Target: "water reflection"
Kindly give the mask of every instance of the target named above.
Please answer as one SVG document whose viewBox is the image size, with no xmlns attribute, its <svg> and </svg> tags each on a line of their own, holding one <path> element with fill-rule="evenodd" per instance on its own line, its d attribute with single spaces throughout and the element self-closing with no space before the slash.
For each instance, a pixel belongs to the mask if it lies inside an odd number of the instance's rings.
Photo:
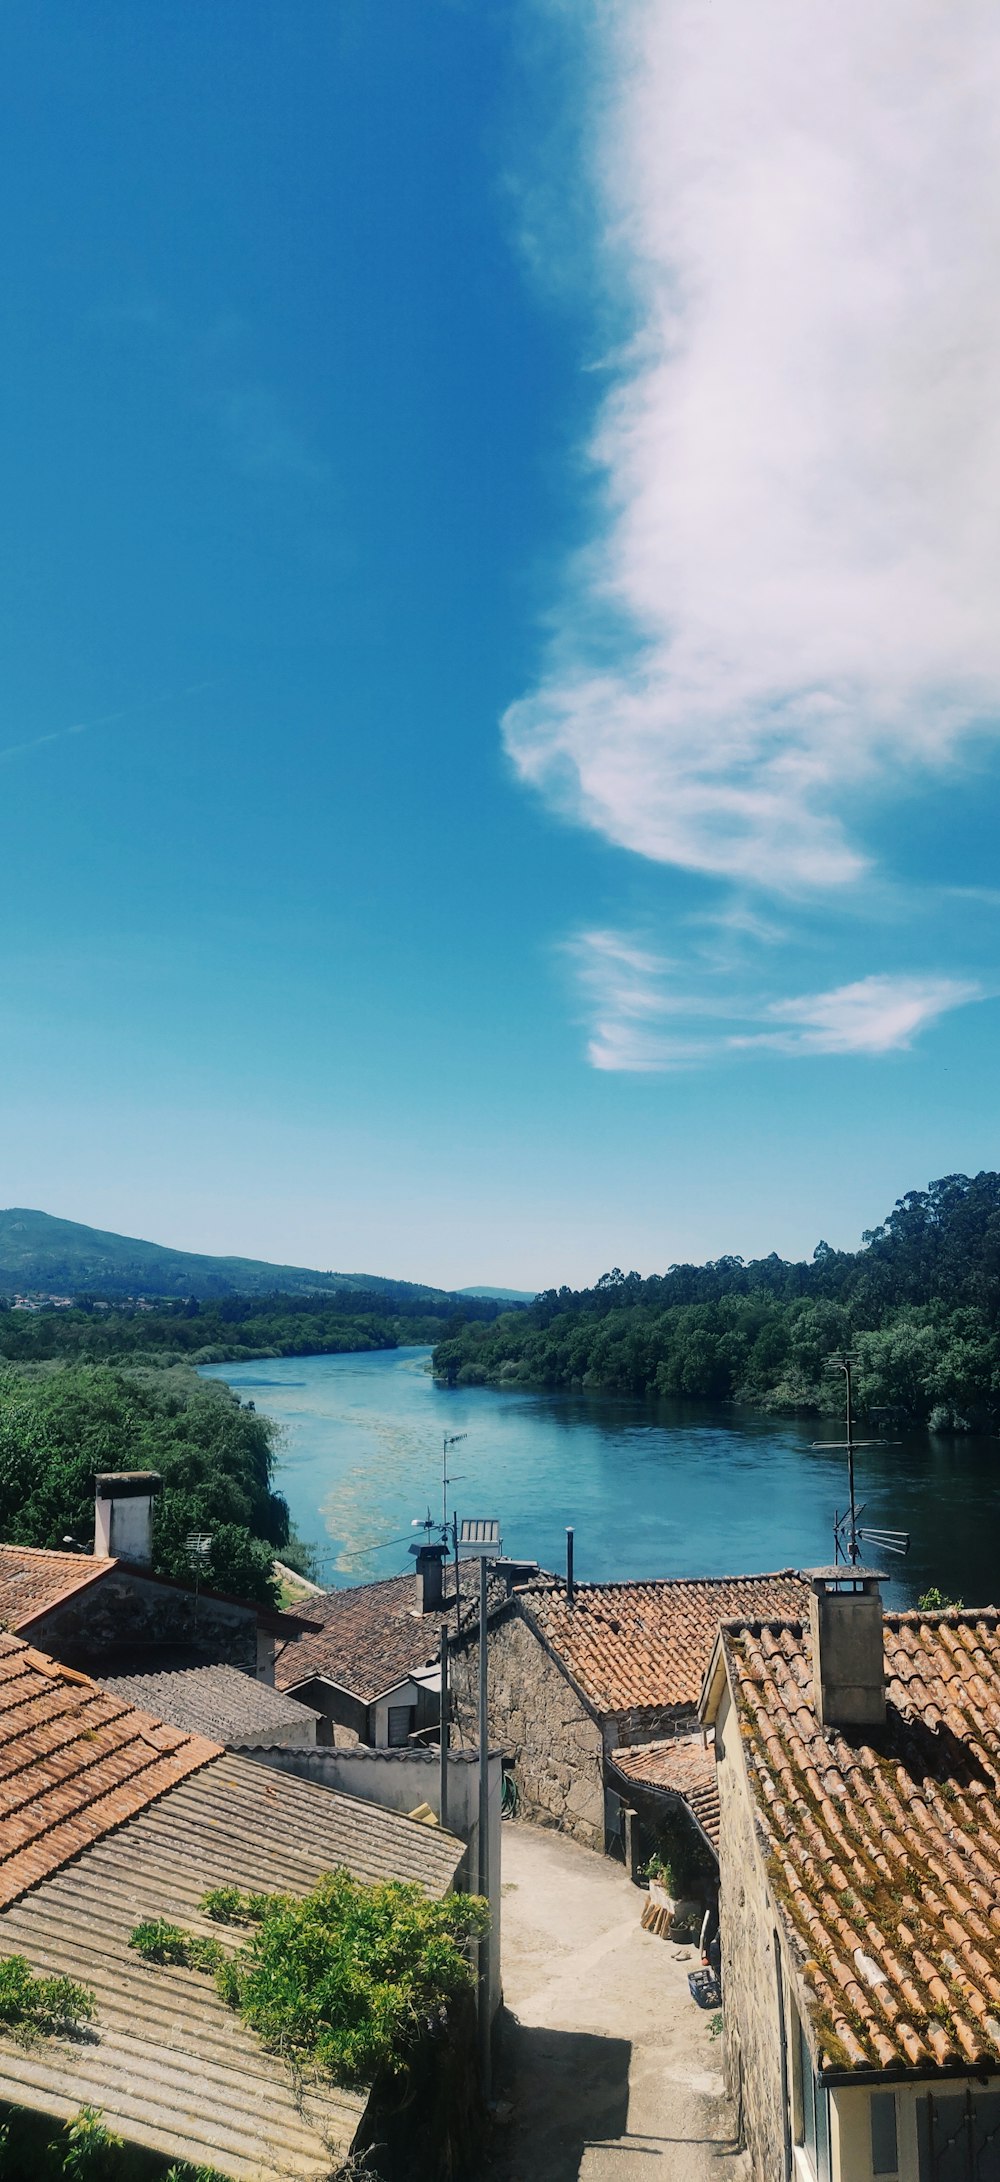
<svg viewBox="0 0 1000 2182">
<path fill-rule="evenodd" d="M 845 1456 L 813 1447 L 814 1437 L 842 1438 L 840 1427 L 674 1402 L 649 1403 L 595 1394 L 436 1388 L 426 1369 L 429 1351 L 409 1349 L 368 1355 L 303 1358 L 205 1367 L 204 1376 L 224 1378 L 283 1426 L 281 1483 L 301 1535 L 318 1542 L 325 1581 L 348 1583 L 394 1572 L 405 1563 L 405 1542 L 371 1552 L 374 1541 L 406 1539 L 412 1519 L 439 1508 L 442 1433 L 467 1431 L 456 1494 L 460 1514 L 500 1516 L 506 1550 L 561 1567 L 567 1522 L 576 1527 L 577 1574 L 584 1579 L 745 1571 L 829 1562 L 832 1557 L 832 1519 L 846 1501 Z M 906 1605 L 931 1584 L 976 1605 L 996 1599 L 995 1546 L 1000 1498 L 1000 1447 L 996 1439 L 913 1436 L 858 1451 L 857 1489 L 869 1522 L 912 1533 L 910 1557 L 891 1564 L 888 1603 Z"/>
</svg>

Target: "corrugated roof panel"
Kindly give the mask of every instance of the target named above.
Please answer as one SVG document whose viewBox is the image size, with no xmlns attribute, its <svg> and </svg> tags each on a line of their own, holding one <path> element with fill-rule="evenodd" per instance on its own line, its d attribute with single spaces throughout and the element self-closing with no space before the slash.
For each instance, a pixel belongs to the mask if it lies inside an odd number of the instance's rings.
<svg viewBox="0 0 1000 2182">
<path fill-rule="evenodd" d="M 450 1835 L 237 1756 L 223 1754 L 0 1915 L 0 1954 L 24 1953 L 37 1974 L 70 1974 L 95 1988 L 99 2011 L 92 2031 L 70 2041 L 48 2038 L 28 2048 L 0 2035 L 0 2097 L 65 2119 L 86 2102 L 102 2109 L 108 2125 L 172 2158 L 211 2165 L 242 2182 L 321 2182 L 347 2156 L 366 2106 L 367 2097 L 314 2076 L 302 2080 L 265 2049 L 218 1997 L 210 1977 L 175 1967 L 145 1964 L 126 1944 L 136 1922 L 156 1916 L 226 1939 L 197 1908 L 207 1886 L 227 1882 L 248 1890 L 306 1892 L 325 1871 L 341 1863 L 361 1878 L 414 1879 L 436 1898 L 448 1891 L 464 1849 Z"/>
</svg>

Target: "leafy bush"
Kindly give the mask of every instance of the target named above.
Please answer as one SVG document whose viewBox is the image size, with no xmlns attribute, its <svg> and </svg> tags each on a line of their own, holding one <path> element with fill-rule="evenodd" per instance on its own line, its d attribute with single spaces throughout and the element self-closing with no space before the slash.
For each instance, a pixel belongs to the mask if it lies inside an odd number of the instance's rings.
<svg viewBox="0 0 1000 2182">
<path fill-rule="evenodd" d="M 128 1944 L 147 1960 L 162 1964 L 172 1964 L 214 1972 L 222 1965 L 224 1957 L 219 1943 L 208 1937 L 188 1933 L 166 1919 L 144 1920 L 132 1930 Z"/>
<path fill-rule="evenodd" d="M 40 1977 L 34 1975 L 25 1957 L 14 1955 L 0 1961 L 0 2023 L 6 2028 L 39 2032 L 65 2031 L 92 2020 L 96 2011 L 96 1999 L 92 1990 L 64 1976 Z"/>
<path fill-rule="evenodd" d="M 370 2083 L 381 2071 L 399 2069 L 425 2026 L 473 1983 L 469 1947 L 488 1929 L 489 1907 L 478 1898 L 454 1895 L 430 1901 L 416 1884 L 382 1882 L 368 1886 L 341 1868 L 325 1876 L 306 1898 L 244 1894 L 234 1888 L 214 1889 L 203 1898 L 202 1909 L 226 1922 L 250 1926 L 250 1935 L 232 1956 L 217 1950 L 216 1983 L 221 1995 L 271 2048 L 312 2061 L 342 2083 Z M 136 1928 L 129 1941 L 150 1959 L 194 1962 L 191 1939 L 169 1924 L 154 1920 Z M 189 1952 L 174 1952 L 180 1942 Z"/>
</svg>

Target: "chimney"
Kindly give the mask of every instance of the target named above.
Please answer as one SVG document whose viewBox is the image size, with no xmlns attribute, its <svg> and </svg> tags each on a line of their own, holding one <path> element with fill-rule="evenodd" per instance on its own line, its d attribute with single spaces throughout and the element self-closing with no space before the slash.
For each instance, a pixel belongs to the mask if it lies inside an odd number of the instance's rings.
<svg viewBox="0 0 1000 2182">
<path fill-rule="evenodd" d="M 99 1558 L 118 1558 L 140 1565 L 150 1565 L 152 1558 L 152 1500 L 162 1490 L 159 1473 L 148 1471 L 97 1473 L 95 1480 L 95 1556 Z"/>
<path fill-rule="evenodd" d="M 814 1706 L 821 1727 L 881 1727 L 885 1724 L 884 1647 L 880 1573 L 849 1564 L 805 1572 L 811 1587 L 810 1618 Z"/>
<path fill-rule="evenodd" d="M 447 1555 L 446 1545 L 425 1543 L 416 1548 L 416 1612 L 422 1614 L 443 1610 L 443 1565 Z"/>
</svg>

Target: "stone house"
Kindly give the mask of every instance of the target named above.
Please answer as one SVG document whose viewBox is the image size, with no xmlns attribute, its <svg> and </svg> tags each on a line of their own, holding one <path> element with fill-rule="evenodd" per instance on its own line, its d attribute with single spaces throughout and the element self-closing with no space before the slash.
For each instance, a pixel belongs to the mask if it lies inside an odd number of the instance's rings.
<svg viewBox="0 0 1000 2182">
<path fill-rule="evenodd" d="M 721 1621 L 742 1614 L 801 1614 L 806 1594 L 800 1577 L 789 1570 L 765 1575 L 578 1585 L 546 1577 L 511 1591 L 494 1585 L 489 1626 L 491 1739 L 504 1750 L 515 1779 L 523 1816 L 560 1827 L 591 1847 L 604 1850 L 622 1843 L 624 1811 L 634 1803 L 627 1782 L 613 1761 L 615 1753 L 692 1729 L 704 1674 Z M 471 1621 L 452 1662 L 453 1701 L 458 1733 L 466 1743 L 477 1739 L 478 1634 Z"/>
<path fill-rule="evenodd" d="M 1000 2163 L 1000 1620 L 998 1610 L 882 1613 L 878 1575 L 844 1565 L 811 1575 L 807 1616 L 742 1618 L 722 1628 L 706 1680 L 699 1713 L 714 1739 L 720 1811 L 719 1838 L 726 2069 L 757 2182 L 996 2182 Z"/>
<path fill-rule="evenodd" d="M 227 1664 L 266 1683 L 273 1683 L 276 1641 L 287 1641 L 312 1625 L 305 1613 L 287 1614 L 152 1573 L 151 1506 L 161 1480 L 152 1472 L 104 1473 L 96 1479 L 95 1552 L 56 1551 L 0 1542 L 0 1627 L 29 1639 L 70 1666 L 99 1673 L 203 1662 Z"/>
<path fill-rule="evenodd" d="M 428 1546 L 418 1550 L 415 1573 L 398 1575 L 379 1582 L 309 1596 L 310 1629 L 279 1649 L 275 1664 L 276 1686 L 318 1712 L 327 1724 L 323 1739 L 343 1745 L 358 1743 L 379 1749 L 403 1747 L 415 1733 L 438 1726 L 440 1709 L 440 1628 L 450 1609 L 442 1547 Z"/>
</svg>

